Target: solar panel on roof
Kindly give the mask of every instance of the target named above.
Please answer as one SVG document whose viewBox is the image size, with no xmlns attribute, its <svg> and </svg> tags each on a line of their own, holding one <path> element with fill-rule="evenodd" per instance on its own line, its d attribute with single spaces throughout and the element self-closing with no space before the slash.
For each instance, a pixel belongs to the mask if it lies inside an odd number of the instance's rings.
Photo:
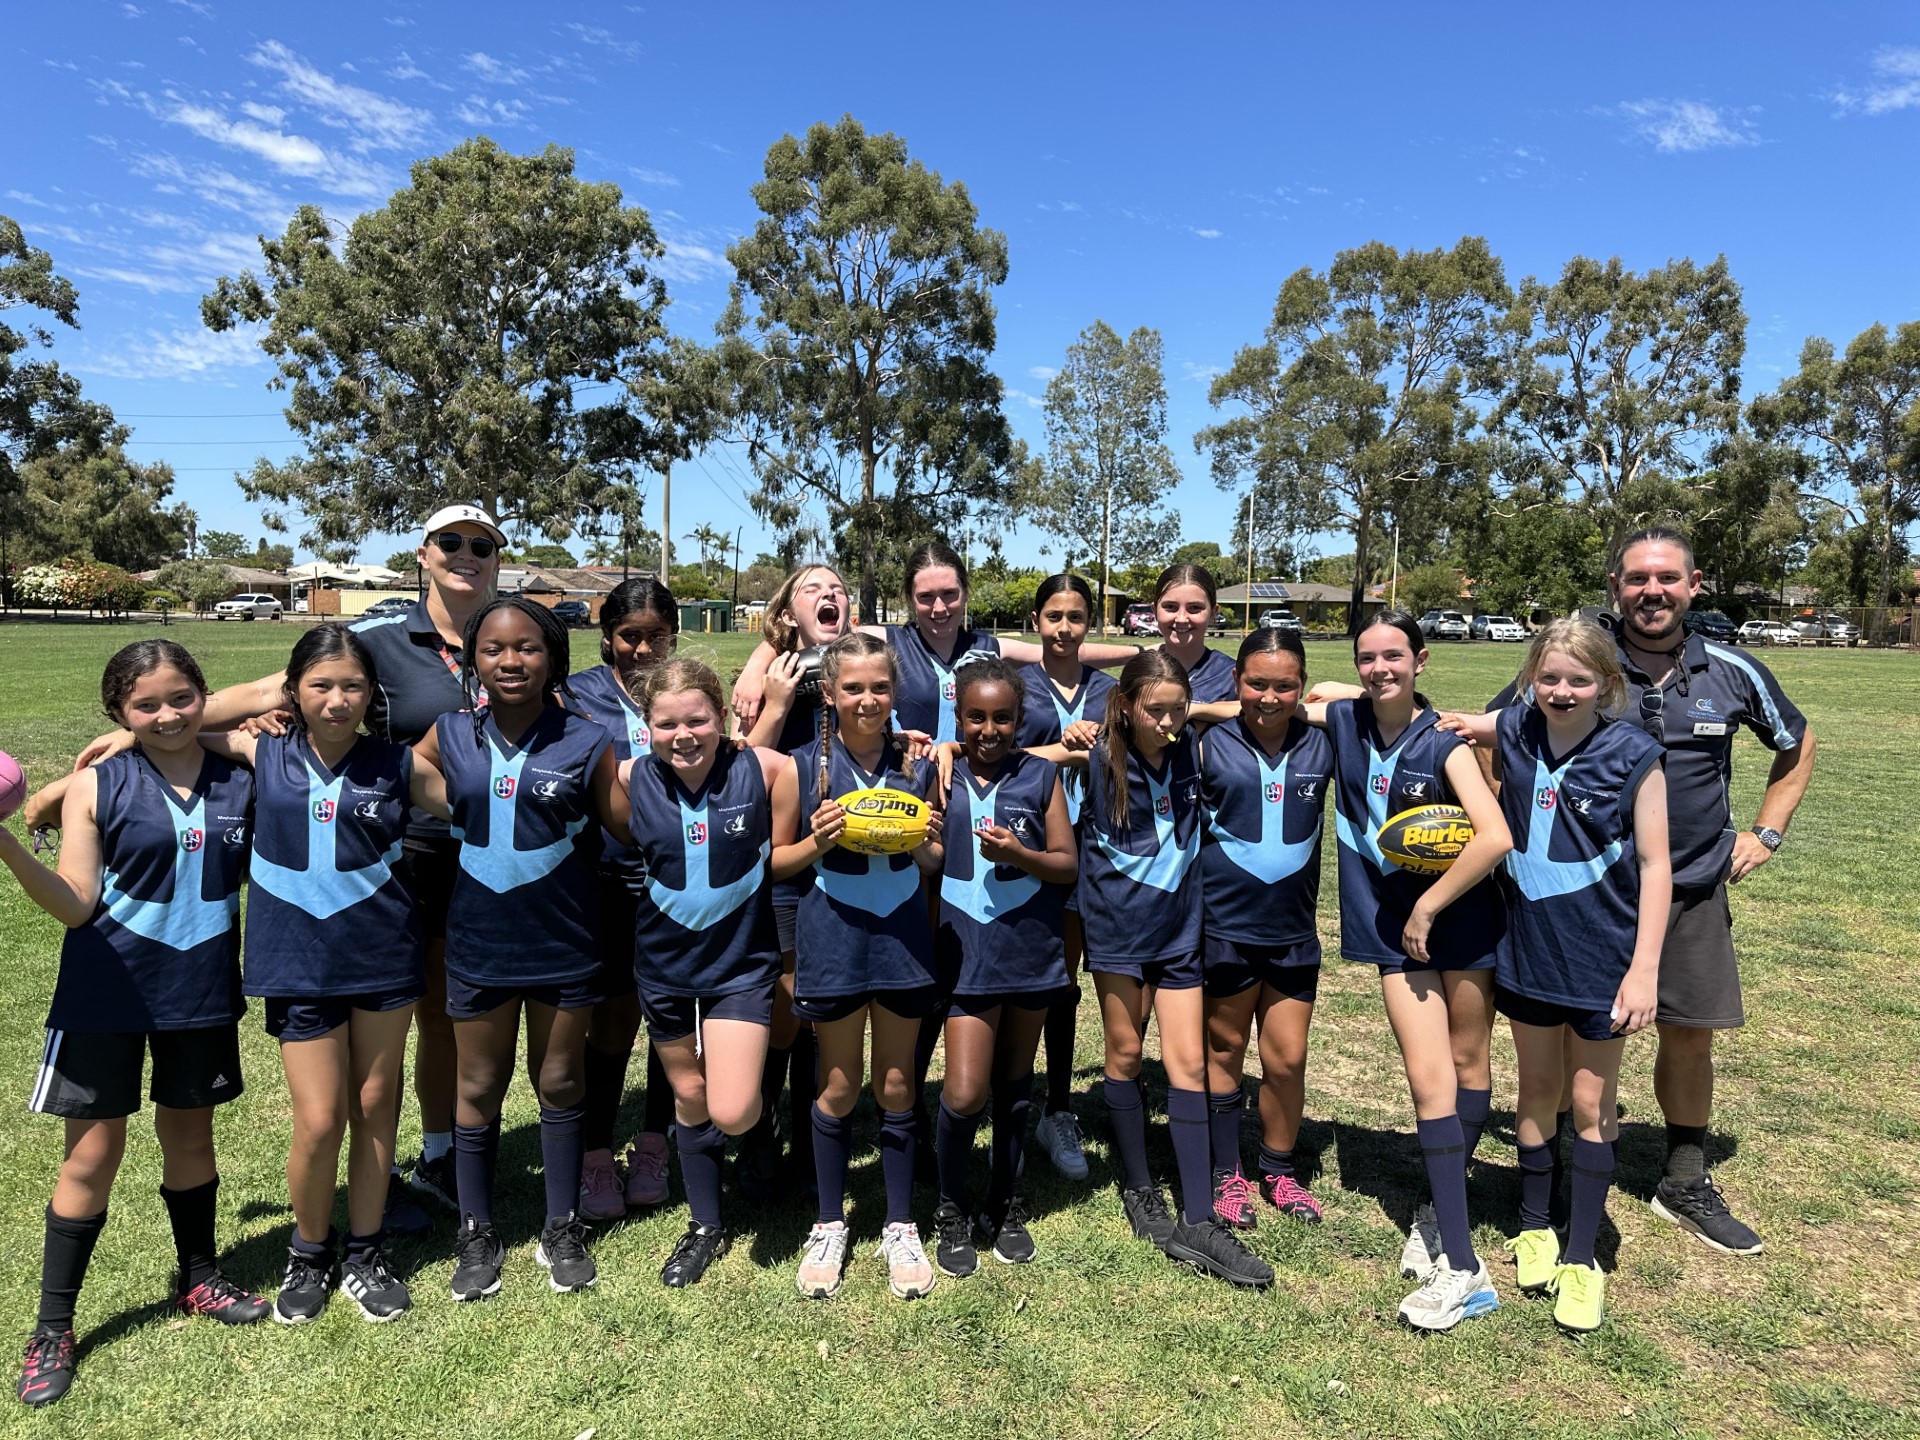
<svg viewBox="0 0 1920 1440">
<path fill-rule="evenodd" d="M 1257 600 L 1287 600 L 1291 598 L 1290 592 L 1285 584 L 1277 582 L 1255 582 L 1251 587 L 1251 598 Z"/>
</svg>

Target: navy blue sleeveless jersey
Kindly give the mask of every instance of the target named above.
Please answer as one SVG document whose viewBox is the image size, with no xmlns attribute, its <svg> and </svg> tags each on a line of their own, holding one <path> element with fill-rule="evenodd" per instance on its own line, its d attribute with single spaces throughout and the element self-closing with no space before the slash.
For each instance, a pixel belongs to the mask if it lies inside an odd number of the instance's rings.
<svg viewBox="0 0 1920 1440">
<path fill-rule="evenodd" d="M 1021 722 L 1015 740 L 1023 748 L 1058 743 L 1068 725 L 1083 720 L 1103 724 L 1109 699 L 1117 684 L 1113 677 L 1083 664 L 1079 685 L 1070 697 L 1063 697 L 1038 663 L 1020 668 L 1024 694 Z M 1086 771 L 1075 768 L 1060 772 L 1071 822 L 1078 825 L 1086 788 Z"/>
<path fill-rule="evenodd" d="M 1129 825 L 1117 830 L 1110 817 L 1107 781 L 1098 745 L 1089 760 L 1087 800 L 1081 815 L 1078 902 L 1084 928 L 1086 953 L 1090 959 L 1137 963 L 1174 959 L 1199 952 L 1202 940 L 1202 891 L 1197 868 L 1204 818 L 1194 732 L 1189 726 L 1162 755 L 1159 768 L 1149 769 L 1135 750 L 1128 757 Z"/>
<path fill-rule="evenodd" d="M 332 773 L 325 769 L 302 733 L 256 740 L 256 809 L 245 935 L 245 994 L 277 997 L 353 996 L 416 987 L 422 983 L 422 932 L 405 866 L 399 865 L 408 819 L 411 748 L 364 735 Z"/>
<path fill-rule="evenodd" d="M 1206 934 L 1243 945 L 1284 946 L 1313 939 L 1321 870 L 1322 814 L 1333 770 L 1333 748 L 1323 733 L 1295 717 L 1278 755 L 1269 758 L 1236 719 L 1207 730 L 1202 743 L 1202 794 L 1207 816 L 1207 835 L 1201 858 Z"/>
<path fill-rule="evenodd" d="M 636 910 L 636 981 L 645 993 L 687 997 L 720 996 L 769 981 L 779 970 L 779 953 L 770 904 L 771 811 L 758 755 L 724 744 L 699 792 L 690 792 L 654 754 L 644 755 L 632 768 L 629 785 L 632 831 L 646 873 Z"/>
<path fill-rule="evenodd" d="M 464 691 L 458 672 L 462 649 L 457 642 L 449 643 L 440 636 L 423 600 L 399 615 L 356 619 L 348 627 L 367 645 L 374 658 L 378 682 L 371 696 L 365 723 L 368 731 L 379 739 L 411 745 L 423 738 L 441 714 L 470 705 L 474 698 Z M 416 846 L 446 843 L 447 824 L 417 809 L 410 817 L 409 835 Z"/>
<path fill-rule="evenodd" d="M 970 659 L 1000 654 L 998 638 L 973 630 L 958 631 L 951 664 L 935 656 L 915 626 L 887 626 L 887 639 L 897 658 L 899 681 L 894 704 L 894 722 L 897 727 L 923 731 L 939 742 L 958 739 L 955 712 L 955 672 Z"/>
<path fill-rule="evenodd" d="M 603 728 L 586 718 L 549 705 L 514 746 L 505 741 L 489 713 L 476 743 L 473 716 L 460 713 L 442 715 L 436 728 L 455 836 L 462 844 L 447 924 L 447 971 L 471 986 L 504 988 L 554 985 L 588 977 L 598 969 L 595 947 L 597 863 L 602 843 L 589 789 L 590 776 L 610 743 Z"/>
<path fill-rule="evenodd" d="M 1052 990 L 1067 985 L 1062 931 L 1068 886 L 1046 883 L 1015 865 L 989 862 L 980 852 L 977 831 L 991 822 L 1011 831 L 1028 850 L 1046 850 L 1046 814 L 1060 768 L 1051 762 L 1015 750 L 991 782 L 980 781 L 963 756 L 955 760 L 943 834 L 946 843 L 940 896 L 942 957 L 956 947 L 960 964 L 953 992 L 966 996 Z"/>
<path fill-rule="evenodd" d="M 570 708 L 599 725 L 606 731 L 619 763 L 651 753 L 650 730 L 640 709 L 622 684 L 615 668 L 604 664 L 569 678 L 568 687 L 573 697 Z M 631 889 L 637 890 L 645 873 L 636 853 L 603 831 L 602 866 L 619 877 Z"/>
<path fill-rule="evenodd" d="M 1501 806 L 1515 843 L 1506 860 L 1509 921 L 1496 958 L 1498 983 L 1523 996 L 1590 1010 L 1608 1009 L 1630 964 L 1638 927 L 1639 875 L 1633 833 L 1633 795 L 1647 772 L 1662 762 L 1662 747 L 1635 725 L 1603 719 L 1590 735 L 1557 761 L 1547 751 L 1545 719 L 1531 706 L 1511 706 L 1498 713 L 1497 728 L 1502 777 Z"/>
<path fill-rule="evenodd" d="M 1207 646 L 1196 664 L 1188 670 L 1193 703 L 1204 704 L 1234 700 L 1238 696 L 1233 659 L 1222 651 Z"/>
<path fill-rule="evenodd" d="M 47 1027 L 80 1033 L 135 1032 L 200 1028 L 231 1022 L 244 1013 L 239 970 L 239 892 L 249 840 L 254 774 L 244 766 L 207 754 L 190 798 L 183 801 L 137 748 L 110 757 L 94 768 L 98 786 L 95 816 L 101 840 L 102 888 L 92 919 L 66 932 Z"/>
<path fill-rule="evenodd" d="M 796 922 L 796 994 L 804 999 L 860 995 L 877 991 L 917 989 L 934 983 L 932 928 L 918 868 L 911 855 L 865 856 L 836 845 L 804 872 Z M 927 761 L 899 761 L 892 751 L 887 770 L 873 775 L 856 766 L 837 737 L 832 743 L 829 799 L 860 789 L 893 788 L 926 798 L 936 782 L 935 768 Z M 794 752 L 800 787 L 800 836 L 809 835 L 818 800 L 819 741 Z"/>
<path fill-rule="evenodd" d="M 1326 729 L 1335 754 L 1335 797 L 1342 954 L 1349 959 L 1373 963 L 1409 964 L 1400 939 L 1413 907 L 1435 878 L 1402 870 L 1382 855 L 1375 839 L 1381 824 L 1396 814 L 1425 805 L 1459 803 L 1443 772 L 1447 756 L 1464 741 L 1457 735 L 1438 730 L 1433 709 L 1421 709 L 1392 746 L 1381 746 L 1368 697 L 1328 705 Z M 1428 937 L 1429 964 L 1435 968 L 1474 968 L 1492 961 L 1504 926 L 1504 904 L 1491 877 L 1456 900 L 1437 917 Z"/>
</svg>

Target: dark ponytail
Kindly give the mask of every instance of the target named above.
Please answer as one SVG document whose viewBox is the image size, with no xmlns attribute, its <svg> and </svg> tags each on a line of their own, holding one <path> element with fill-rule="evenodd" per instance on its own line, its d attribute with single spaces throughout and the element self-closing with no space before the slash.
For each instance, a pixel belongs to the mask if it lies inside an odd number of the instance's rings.
<svg viewBox="0 0 1920 1440">
<path fill-rule="evenodd" d="M 1107 787 L 1109 826 L 1118 834 L 1131 826 L 1127 764 L 1133 749 L 1132 724 L 1132 705 L 1149 686 L 1159 683 L 1178 684 L 1191 702 L 1191 685 L 1187 669 L 1164 648 L 1144 649 L 1123 667 L 1108 703 L 1102 733 L 1095 754 Z"/>
</svg>

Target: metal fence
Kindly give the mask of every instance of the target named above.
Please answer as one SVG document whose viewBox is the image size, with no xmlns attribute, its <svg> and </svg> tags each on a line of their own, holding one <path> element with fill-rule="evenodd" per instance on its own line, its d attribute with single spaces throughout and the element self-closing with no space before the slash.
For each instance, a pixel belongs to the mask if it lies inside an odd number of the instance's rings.
<svg viewBox="0 0 1920 1440">
<path fill-rule="evenodd" d="M 1726 613 L 1744 628 L 1740 640 L 1760 645 L 1839 647 L 1915 648 L 1915 608 L 1912 604 L 1878 608 L 1775 605 L 1749 604 L 1736 614 L 1730 606 Z"/>
</svg>

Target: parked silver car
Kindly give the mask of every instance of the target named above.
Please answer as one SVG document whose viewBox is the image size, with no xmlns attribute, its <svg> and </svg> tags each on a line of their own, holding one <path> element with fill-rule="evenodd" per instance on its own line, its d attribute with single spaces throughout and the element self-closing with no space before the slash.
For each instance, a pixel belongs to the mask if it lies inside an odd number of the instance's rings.
<svg viewBox="0 0 1920 1440">
<path fill-rule="evenodd" d="M 219 619 L 237 618 L 250 621 L 259 618 L 279 619 L 283 608 L 279 600 L 270 594 L 254 593 L 242 593 L 219 602 L 214 607 L 214 616 Z"/>
<path fill-rule="evenodd" d="M 1428 640 L 1443 639 L 1466 641 L 1469 637 L 1469 624 L 1465 616 L 1457 610 L 1429 610 L 1419 620 L 1423 634 Z"/>
<path fill-rule="evenodd" d="M 1293 612 L 1287 609 L 1277 608 L 1263 611 L 1259 618 L 1259 627 L 1266 629 L 1279 629 L 1297 631 L 1302 629 L 1301 622 Z"/>
</svg>

